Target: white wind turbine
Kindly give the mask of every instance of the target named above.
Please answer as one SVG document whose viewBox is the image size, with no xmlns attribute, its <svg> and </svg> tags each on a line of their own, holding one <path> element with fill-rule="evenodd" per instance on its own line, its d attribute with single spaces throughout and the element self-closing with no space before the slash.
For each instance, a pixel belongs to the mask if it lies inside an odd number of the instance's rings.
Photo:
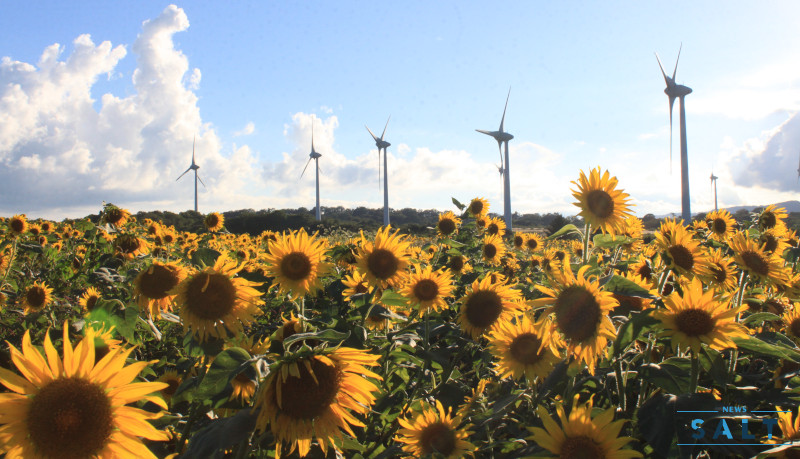
<svg viewBox="0 0 800 459">
<path fill-rule="evenodd" d="M 664 91 L 669 98 L 670 114 L 670 165 L 672 156 L 672 112 L 675 99 L 679 98 L 680 122 L 681 162 L 682 217 L 686 225 L 691 222 L 689 183 L 687 145 L 685 111 L 684 100 L 685 96 L 691 93 L 692 89 L 686 86 L 675 84 L 675 78 L 681 49 L 679 47 L 679 51 L 672 77 L 669 77 L 664 71 L 663 67 L 656 52 L 656 55 L 658 63 L 667 86 Z"/>
<path fill-rule="evenodd" d="M 378 149 L 378 153 L 379 165 L 378 169 L 379 175 L 379 183 L 380 181 L 380 154 L 382 149 L 384 153 L 384 165 L 383 163 L 384 171 L 384 206 L 383 225 L 387 227 L 390 223 L 388 197 L 388 181 L 387 158 L 387 149 L 391 144 L 384 140 L 386 129 L 391 116 L 390 116 L 386 124 L 382 134 L 379 139 L 365 124 L 365 126 L 373 138 Z"/>
<path fill-rule="evenodd" d="M 193 142 L 193 149 L 192 160 L 191 164 L 187 170 L 179 176 L 176 180 L 177 181 L 181 178 L 188 172 L 193 169 L 195 178 L 194 185 L 194 211 L 198 213 L 198 189 L 197 185 L 198 181 L 206 187 L 202 180 L 198 176 L 197 171 L 199 168 L 195 161 L 195 150 L 196 136 Z"/>
<path fill-rule="evenodd" d="M 498 131 L 491 131 L 476 129 L 476 131 L 493 137 L 497 141 L 500 154 L 501 164 L 498 169 L 503 178 L 504 192 L 504 218 L 508 233 L 512 232 L 511 211 L 509 167 L 509 157 L 508 142 L 515 137 L 509 133 L 504 131 L 504 120 L 510 95 L 510 88 L 509 91 L 499 129 Z M 503 156 L 502 145 L 505 142 L 505 156 Z"/>
<path fill-rule="evenodd" d="M 717 195 L 717 181 L 718 177 L 713 174 L 713 169 L 710 178 L 711 184 L 713 187 L 714 194 L 715 210 L 716 211 L 718 210 Z"/>
<path fill-rule="evenodd" d="M 316 178 L 316 201 L 315 216 L 317 221 L 321 221 L 320 201 L 319 182 L 319 167 L 318 160 L 322 155 L 314 150 L 314 139 L 313 135 L 314 119 L 316 118 L 312 118 L 312 130 L 311 147 L 311 151 L 309 155 L 309 159 L 304 168 L 301 174 L 301 179 L 304 174 L 311 160 L 315 160 Z"/>
</svg>

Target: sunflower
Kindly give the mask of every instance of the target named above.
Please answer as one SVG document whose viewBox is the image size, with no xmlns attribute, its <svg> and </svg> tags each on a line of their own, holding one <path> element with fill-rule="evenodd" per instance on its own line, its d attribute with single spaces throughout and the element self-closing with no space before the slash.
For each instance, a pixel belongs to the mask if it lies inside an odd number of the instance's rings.
<svg viewBox="0 0 800 459">
<path fill-rule="evenodd" d="M 204 221 L 205 226 L 209 232 L 215 232 L 219 231 L 223 228 L 224 224 L 224 216 L 217 212 L 212 212 L 205 216 Z"/>
<path fill-rule="evenodd" d="M 549 306 L 545 313 L 554 320 L 558 331 L 567 343 L 568 354 L 581 361 L 586 363 L 592 373 L 599 357 L 605 355 L 607 342 L 616 338 L 616 332 L 608 313 L 619 304 L 611 292 L 602 291 L 598 281 L 586 278 L 585 274 L 590 267 L 586 265 L 580 268 L 575 277 L 568 264 L 564 264 L 564 270 L 553 271 L 552 288 L 537 285 L 537 289 L 548 296 L 531 302 L 532 307 Z"/>
<path fill-rule="evenodd" d="M 458 228 L 462 222 L 451 210 L 439 215 L 437 227 L 437 232 L 440 237 L 448 237 L 454 234 L 458 234 Z"/>
<path fill-rule="evenodd" d="M 681 345 L 691 348 L 695 356 L 699 352 L 701 344 L 705 343 L 712 349 L 720 350 L 737 347 L 731 338 L 736 337 L 746 338 L 748 334 L 745 328 L 736 322 L 736 317 L 742 308 L 731 308 L 724 302 L 718 299 L 715 290 L 711 289 L 703 291 L 703 283 L 697 277 L 684 286 L 682 296 L 677 291 L 662 299 L 666 309 L 658 309 L 653 316 L 661 322 L 663 329 L 662 335 L 670 337 L 674 349 Z"/>
<path fill-rule="evenodd" d="M 709 231 L 710 232 L 709 237 L 718 241 L 723 242 L 727 241 L 735 232 L 735 227 L 736 223 L 731 214 L 725 209 L 712 211 L 706 215 L 705 220 L 708 225 Z"/>
<path fill-rule="evenodd" d="M 738 286 L 737 272 L 735 269 L 733 259 L 725 255 L 723 251 L 718 249 L 709 250 L 708 267 L 708 272 L 700 277 L 709 286 L 723 291 L 730 292 L 734 291 Z"/>
<path fill-rule="evenodd" d="M 489 223 L 490 218 L 488 216 L 484 215 L 477 215 L 475 218 L 475 222 L 476 228 L 478 231 L 482 233 L 486 228 Z"/>
<path fill-rule="evenodd" d="M 150 318 L 159 319 L 161 311 L 170 311 L 175 295 L 170 293 L 186 276 L 186 270 L 176 262 L 163 263 L 155 260 L 150 266 L 140 272 L 134 280 L 134 298 L 142 310 L 147 310 Z"/>
<path fill-rule="evenodd" d="M 423 313 L 431 309 L 438 311 L 445 309 L 447 305 L 445 298 L 451 296 L 454 289 L 451 272 L 444 270 L 433 271 L 431 266 L 423 268 L 419 265 L 414 265 L 414 273 L 408 275 L 406 279 L 405 286 L 398 292 L 407 298 L 411 307 L 415 307 Z"/>
<path fill-rule="evenodd" d="M 31 286 L 26 289 L 23 299 L 23 303 L 22 305 L 26 313 L 37 312 L 41 311 L 52 302 L 52 288 L 48 286 L 44 281 L 35 281 Z"/>
<path fill-rule="evenodd" d="M 789 235 L 789 231 L 782 223 L 772 228 L 762 231 L 759 237 L 759 245 L 763 246 L 764 252 L 773 252 L 780 256 L 781 256 L 788 247 L 789 249 L 789 244 L 787 240 Z"/>
<path fill-rule="evenodd" d="M 473 199 L 470 203 L 467 208 L 468 213 L 474 217 L 483 216 L 487 215 L 489 208 L 489 203 L 486 199 L 479 197 Z"/>
<path fill-rule="evenodd" d="M 163 383 L 167 386 L 160 390 L 160 394 L 167 403 L 170 403 L 177 390 L 183 382 L 183 377 L 175 370 L 166 370 L 155 382 Z"/>
<path fill-rule="evenodd" d="M 497 217 L 491 217 L 485 227 L 486 234 L 491 235 L 497 235 L 501 237 L 505 235 L 506 229 L 506 224 L 501 218 Z"/>
<path fill-rule="evenodd" d="M 447 261 L 446 266 L 452 273 L 457 274 L 462 274 L 468 272 L 472 269 L 465 256 L 460 254 L 450 254 Z"/>
<path fill-rule="evenodd" d="M 96 305 L 98 300 L 102 299 L 101 293 L 97 289 L 93 287 L 89 287 L 81 296 L 78 301 L 79 305 L 84 312 L 90 312 L 94 309 Z"/>
<path fill-rule="evenodd" d="M 353 296 L 357 294 L 364 294 L 369 293 L 372 289 L 361 272 L 356 270 L 351 274 L 346 275 L 342 280 L 342 282 L 346 288 L 343 290 L 342 295 L 345 301 L 351 301 Z"/>
<path fill-rule="evenodd" d="M 497 329 L 491 333 L 489 339 L 490 351 L 499 361 L 494 369 L 500 378 L 511 377 L 518 380 L 525 376 L 529 384 L 533 383 L 537 377 L 544 378 L 549 375 L 554 366 L 560 359 L 553 341 L 551 324 L 543 319 L 534 324 L 526 315 L 516 319 L 516 323 L 508 322 L 501 323 Z"/>
<path fill-rule="evenodd" d="M 500 235 L 490 235 L 488 234 L 484 237 L 482 249 L 482 254 L 484 261 L 491 265 L 499 265 L 502 257 L 506 254 L 506 249 L 505 244 Z"/>
<path fill-rule="evenodd" d="M 254 370 L 250 369 L 253 367 L 247 367 L 251 370 L 246 370 L 239 373 L 229 381 L 232 387 L 232 391 L 229 397 L 229 400 L 237 400 L 243 403 L 249 403 L 256 391 L 256 382 L 254 378 L 257 377 Z"/>
<path fill-rule="evenodd" d="M 126 405 L 146 399 L 166 408 L 162 399 L 148 395 L 163 389 L 165 384 L 153 382 L 132 382 L 149 363 L 137 362 L 125 367 L 126 360 L 133 348 L 119 349 L 106 355 L 95 364 L 94 332 L 90 332 L 74 349 L 69 339 L 68 325 L 64 324 L 63 359 L 59 357 L 47 333 L 44 342 L 44 355 L 32 345 L 29 330 L 24 334 L 21 351 L 10 345 L 11 357 L 23 377 L 0 367 L 0 382 L 13 392 L 0 395 L 0 454 L 6 453 L 9 458 L 27 457 L 70 458 L 99 457 L 136 457 L 155 458 L 139 437 L 157 441 L 167 441 L 167 435 L 151 426 L 146 420 L 159 418 L 161 413 L 152 413 Z"/>
<path fill-rule="evenodd" d="M 0 250 L 0 276 L 4 276 L 11 263 L 11 256 L 7 251 Z"/>
<path fill-rule="evenodd" d="M 25 214 L 21 215 L 15 215 L 7 221 L 8 228 L 12 236 L 18 236 L 27 231 L 28 225 L 27 220 Z"/>
<path fill-rule="evenodd" d="M 764 283 L 775 285 L 784 285 L 788 284 L 790 276 L 789 270 L 785 268 L 783 260 L 775 253 L 767 253 L 763 249 L 756 241 L 749 239 L 745 233 L 739 232 L 733 236 L 729 242 L 729 246 L 735 252 L 734 259 L 736 264 L 752 278 Z"/>
<path fill-rule="evenodd" d="M 539 234 L 535 233 L 526 233 L 525 248 L 530 251 L 542 250 L 543 238 Z"/>
<path fill-rule="evenodd" d="M 357 260 L 358 268 L 372 286 L 378 288 L 387 288 L 399 283 L 402 279 L 406 268 L 409 264 L 409 257 L 408 252 L 410 243 L 405 240 L 405 235 L 398 235 L 398 230 L 389 235 L 391 227 L 387 226 L 378 231 L 373 242 L 366 240 L 362 233 L 358 251 Z"/>
<path fill-rule="evenodd" d="M 476 280 L 472 283 L 469 293 L 461 299 L 461 304 L 458 322 L 463 330 L 476 340 L 486 331 L 496 330 L 501 322 L 510 320 L 522 309 L 523 305 L 520 292 L 505 284 L 503 279 L 492 280 L 491 276 L 487 276 L 481 280 Z"/>
<path fill-rule="evenodd" d="M 758 218 L 757 222 L 759 230 L 762 231 L 772 228 L 786 221 L 787 215 L 785 208 L 777 207 L 774 205 L 770 205 L 762 211 Z"/>
<path fill-rule="evenodd" d="M 316 239 L 316 234 L 309 236 L 304 229 L 280 235 L 277 240 L 269 245 L 269 253 L 265 255 L 267 277 L 274 277 L 272 287 L 278 286 L 279 292 L 288 295 L 293 299 L 299 298 L 308 293 L 313 294 L 321 288 L 321 277 L 329 270 L 330 265 L 323 262 L 326 245 L 326 241 Z"/>
<path fill-rule="evenodd" d="M 241 268 L 223 254 L 216 261 L 213 267 L 208 267 L 187 277 L 166 294 L 176 296 L 175 302 L 180 308 L 180 315 L 185 328 L 191 328 L 194 335 L 205 341 L 208 336 L 224 338 L 231 332 L 234 336 L 242 332 L 244 324 L 250 324 L 255 314 L 259 313 L 260 292 L 253 287 L 261 285 L 235 276 Z"/>
<path fill-rule="evenodd" d="M 401 427 L 394 441 L 404 444 L 402 450 L 410 457 L 430 457 L 459 458 L 471 453 L 477 448 L 465 439 L 472 433 L 465 428 L 459 427 L 463 422 L 461 416 L 452 416 L 452 407 L 446 411 L 441 403 L 437 400 L 435 406 L 426 403 L 422 404 L 421 412 L 414 419 L 399 417 L 398 421 Z"/>
<path fill-rule="evenodd" d="M 366 369 L 377 364 L 378 357 L 363 350 L 340 347 L 333 350 L 327 349 L 316 354 L 287 358 L 276 363 L 262 384 L 254 406 L 260 411 L 256 423 L 256 429 L 263 431 L 269 426 L 276 439 L 276 458 L 280 458 L 284 442 L 290 444 L 289 453 L 297 449 L 301 457 L 307 455 L 314 437 L 325 455 L 329 446 L 336 448 L 334 442 L 343 440 L 341 429 L 354 436 L 351 426 L 365 426 L 353 414 L 367 414 L 376 399 L 374 393 L 380 389 L 366 377 L 381 380 L 380 376 Z"/>
<path fill-rule="evenodd" d="M 796 341 L 800 342 L 800 303 L 794 303 L 794 307 L 790 310 L 785 311 L 781 316 L 783 327 L 786 335 L 790 337 Z"/>
<path fill-rule="evenodd" d="M 628 271 L 634 273 L 643 280 L 652 283 L 655 281 L 653 269 L 651 263 L 651 262 L 648 258 L 644 257 L 640 257 L 628 266 Z"/>
<path fill-rule="evenodd" d="M 626 421 L 622 420 L 613 421 L 615 409 L 611 408 L 605 410 L 599 415 L 592 417 L 592 407 L 593 403 L 591 399 L 584 405 L 578 405 L 579 394 L 573 399 L 573 406 L 568 416 L 565 413 L 563 401 L 557 402 L 556 410 L 561 426 L 552 418 L 545 407 L 541 406 L 537 409 L 537 413 L 542 421 L 544 428 L 534 427 L 527 427 L 534 434 L 528 438 L 554 455 L 549 457 L 560 458 L 574 458 L 579 457 L 617 459 L 625 459 L 642 457 L 641 452 L 622 448 L 634 438 L 619 436 L 622 427 Z"/>
<path fill-rule="evenodd" d="M 295 334 L 301 333 L 303 330 L 303 325 L 300 321 L 294 314 L 295 313 L 291 311 L 289 319 L 282 318 L 283 322 L 274 334 L 274 340 L 280 342 L 284 341 L 287 338 Z"/>
<path fill-rule="evenodd" d="M 622 233 L 624 229 L 625 218 L 629 215 L 628 194 L 616 189 L 618 182 L 617 177 L 610 177 L 608 170 L 600 177 L 600 167 L 591 170 L 588 179 L 582 170 L 578 182 L 570 182 L 578 186 L 578 190 L 573 190 L 573 196 L 579 201 L 575 205 L 581 208 L 580 216 L 595 229 L 599 228 L 603 231 L 611 234 Z"/>
<path fill-rule="evenodd" d="M 40 223 L 40 229 L 42 233 L 48 233 L 52 231 L 53 229 L 53 223 L 45 220 Z"/>
<path fill-rule="evenodd" d="M 708 259 L 704 249 L 698 240 L 693 239 L 691 234 L 683 225 L 683 221 L 678 222 L 672 218 L 664 221 L 656 234 L 656 244 L 662 252 L 664 260 L 671 269 L 678 275 L 690 278 L 696 275 L 703 275 L 708 273 Z"/>
<path fill-rule="evenodd" d="M 85 335 L 91 332 L 94 336 L 95 356 L 95 360 L 98 361 L 110 352 L 114 352 L 123 345 L 121 340 L 114 338 L 113 332 L 115 327 L 112 324 L 107 331 L 104 324 L 93 324 L 86 327 L 84 330 Z"/>
<path fill-rule="evenodd" d="M 116 227 L 121 227 L 125 225 L 132 216 L 128 210 L 117 207 L 112 204 L 110 204 L 105 207 L 102 220 L 107 223 Z"/>
<path fill-rule="evenodd" d="M 514 249 L 519 250 L 525 249 L 525 244 L 527 237 L 527 233 L 518 232 L 514 232 L 513 239 L 513 243 Z"/>
<path fill-rule="evenodd" d="M 119 234 L 114 240 L 113 245 L 116 253 L 127 259 L 132 259 L 140 255 L 148 253 L 149 249 L 149 244 L 143 239 L 131 234 Z"/>
</svg>

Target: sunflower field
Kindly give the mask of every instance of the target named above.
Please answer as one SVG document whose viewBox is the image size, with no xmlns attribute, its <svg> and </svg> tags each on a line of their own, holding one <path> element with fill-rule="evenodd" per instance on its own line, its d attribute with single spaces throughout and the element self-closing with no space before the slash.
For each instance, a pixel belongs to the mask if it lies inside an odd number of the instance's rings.
<svg viewBox="0 0 800 459">
<path fill-rule="evenodd" d="M 570 224 L 546 238 L 534 231 L 510 232 L 501 218 L 489 216 L 489 202 L 479 197 L 440 215 L 434 238 L 402 234 L 388 226 L 370 234 L 288 232 L 235 235 L 226 231 L 222 214 L 207 214 L 204 233 L 180 232 L 157 221 L 136 221 L 127 210 L 106 204 L 101 223 L 28 221 L 23 214 L 2 218 L 0 231 L 0 458 L 154 457 L 217 458 L 281 457 L 348 458 L 440 457 L 516 458 L 755 457 L 800 457 L 800 285 L 798 235 L 786 226 L 786 210 L 770 206 L 740 225 L 723 209 L 692 222 L 667 219 L 654 234 L 645 234 L 616 178 L 598 168 L 579 175 L 572 190 L 584 228 Z"/>
</svg>

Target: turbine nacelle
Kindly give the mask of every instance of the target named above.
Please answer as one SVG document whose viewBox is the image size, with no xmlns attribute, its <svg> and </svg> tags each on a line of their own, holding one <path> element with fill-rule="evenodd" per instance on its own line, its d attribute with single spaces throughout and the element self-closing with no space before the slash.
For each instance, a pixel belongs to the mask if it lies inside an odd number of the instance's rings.
<svg viewBox="0 0 800 459">
<path fill-rule="evenodd" d="M 685 96 L 692 93 L 692 89 L 684 85 L 672 85 L 665 88 L 664 93 L 672 99 Z"/>
<path fill-rule="evenodd" d="M 319 153 L 315 151 L 312 151 L 309 155 L 309 157 L 313 159 L 317 159 L 321 157 L 322 155 Z"/>
</svg>

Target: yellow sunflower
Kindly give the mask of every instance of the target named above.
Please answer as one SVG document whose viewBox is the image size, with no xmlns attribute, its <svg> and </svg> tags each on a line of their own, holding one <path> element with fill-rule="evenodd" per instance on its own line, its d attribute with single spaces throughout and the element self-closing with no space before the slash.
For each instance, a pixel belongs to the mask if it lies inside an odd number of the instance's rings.
<svg viewBox="0 0 800 459">
<path fill-rule="evenodd" d="M 419 309 L 421 314 L 431 309 L 435 311 L 439 311 L 447 308 L 446 298 L 451 296 L 454 289 L 451 273 L 445 269 L 434 271 L 430 265 L 423 269 L 419 264 L 414 265 L 414 273 L 408 275 L 403 288 L 399 290 L 399 293 L 407 298 L 410 306 Z"/>
<path fill-rule="evenodd" d="M 11 235 L 18 236 L 27 231 L 28 225 L 27 220 L 25 214 L 21 215 L 15 215 L 7 221 L 8 228 Z"/>
<path fill-rule="evenodd" d="M 465 256 L 460 254 L 450 254 L 447 261 L 446 266 L 452 273 L 457 274 L 462 274 L 468 272 L 472 269 Z"/>
<path fill-rule="evenodd" d="M 793 308 L 784 312 L 781 316 L 784 332 L 788 336 L 800 343 L 800 303 L 794 303 Z"/>
<path fill-rule="evenodd" d="M 734 266 L 733 259 L 725 255 L 723 251 L 718 249 L 709 250 L 708 267 L 708 272 L 702 275 L 701 278 L 709 286 L 727 292 L 733 292 L 738 286 L 737 272 Z"/>
<path fill-rule="evenodd" d="M 690 348 L 695 355 L 699 352 L 701 344 L 707 344 L 711 349 L 720 350 L 737 347 L 731 338 L 736 337 L 746 338 L 748 334 L 745 328 L 736 322 L 736 317 L 741 308 L 731 308 L 724 302 L 716 298 L 716 293 L 714 289 L 703 290 L 703 285 L 700 279 L 695 278 L 683 287 L 683 296 L 676 291 L 663 299 L 666 309 L 659 309 L 654 313 L 654 317 L 661 321 L 663 329 L 662 335 L 670 337 L 673 348 L 677 349 L 679 345 Z"/>
<path fill-rule="evenodd" d="M 437 227 L 437 232 L 440 237 L 448 237 L 458 233 L 458 229 L 461 223 L 461 219 L 456 216 L 452 211 L 448 211 L 439 215 Z"/>
<path fill-rule="evenodd" d="M 177 390 L 183 382 L 183 377 L 175 370 L 166 370 L 155 382 L 164 383 L 166 385 L 159 391 L 164 400 L 168 403 L 170 403 Z"/>
<path fill-rule="evenodd" d="M 95 362 L 94 337 L 92 331 L 73 348 L 66 323 L 64 329 L 63 359 L 58 357 L 58 353 L 47 334 L 44 341 L 44 354 L 32 345 L 29 332 L 24 333 L 21 351 L 10 345 L 11 358 L 22 376 L 0 367 L 0 382 L 12 392 L 0 394 L 0 454 L 5 453 L 8 458 L 27 458 L 132 457 L 155 458 L 139 437 L 156 441 L 165 441 L 169 438 L 146 421 L 161 417 L 160 413 L 152 413 L 126 405 L 146 399 L 166 409 L 166 405 L 160 398 L 149 395 L 166 387 L 160 382 L 132 382 L 149 363 L 138 362 L 125 366 L 126 360 L 133 349 L 118 349 Z"/>
<path fill-rule="evenodd" d="M 462 298 L 458 321 L 462 329 L 476 340 L 487 331 L 496 330 L 501 322 L 511 320 L 522 309 L 523 305 L 520 292 L 505 284 L 503 279 L 498 279 L 495 283 L 489 275 L 481 280 L 475 280 L 471 285 L 469 293 Z"/>
<path fill-rule="evenodd" d="M 709 229 L 709 237 L 718 241 L 723 242 L 727 241 L 735 232 L 735 227 L 736 223 L 731 214 L 725 209 L 712 211 L 706 215 L 705 219 Z"/>
<path fill-rule="evenodd" d="M 543 238 L 539 234 L 535 233 L 526 233 L 525 248 L 530 251 L 534 251 L 541 250 L 543 245 Z"/>
<path fill-rule="evenodd" d="M 328 349 L 316 354 L 296 358 L 296 356 L 280 361 L 273 367 L 263 383 L 254 406 L 260 410 L 256 424 L 257 430 L 265 431 L 268 425 L 276 439 L 276 459 L 281 456 L 284 442 L 289 444 L 289 453 L 297 449 L 301 457 L 309 453 L 312 439 L 315 438 L 325 455 L 329 446 L 335 448 L 334 441 L 343 439 L 342 430 L 355 437 L 350 426 L 365 426 L 353 414 L 365 415 L 376 400 L 374 393 L 378 391 L 376 384 L 366 378 L 381 380 L 380 376 L 368 370 L 367 367 L 375 366 L 379 357 L 362 350 L 340 347 L 334 350 Z"/>
<path fill-rule="evenodd" d="M 53 289 L 47 285 L 44 281 L 35 281 L 31 286 L 27 288 L 23 297 L 23 301 L 22 305 L 26 313 L 39 312 L 52 302 L 52 293 Z"/>
<path fill-rule="evenodd" d="M 101 293 L 97 289 L 93 287 L 88 287 L 79 299 L 78 303 L 84 312 L 91 312 L 95 308 L 97 301 L 102 298 Z"/>
<path fill-rule="evenodd" d="M 362 273 L 356 270 L 345 276 L 342 280 L 342 282 L 346 288 L 343 290 L 342 295 L 345 301 L 351 301 L 353 296 L 357 294 L 364 294 L 369 293 L 372 289 Z"/>
<path fill-rule="evenodd" d="M 567 417 L 562 401 L 557 402 L 556 410 L 561 426 L 552 418 L 545 407 L 541 406 L 537 409 L 537 413 L 542 421 L 545 428 L 533 427 L 527 428 L 534 434 L 528 438 L 554 455 L 548 457 L 559 458 L 576 458 L 580 457 L 614 459 L 626 459 L 643 457 L 640 452 L 629 449 L 622 449 L 634 438 L 618 436 L 626 420 L 613 421 L 615 409 L 611 408 L 605 410 L 599 415 L 592 417 L 592 407 L 593 403 L 591 399 L 584 405 L 578 405 L 578 394 L 573 401 L 573 407 Z"/>
<path fill-rule="evenodd" d="M 130 211 L 120 208 L 110 204 L 105 207 L 102 220 L 107 223 L 116 227 L 120 227 L 125 225 L 131 217 Z"/>
<path fill-rule="evenodd" d="M 506 254 L 506 246 L 500 235 L 491 235 L 487 234 L 484 237 L 482 248 L 482 256 L 484 261 L 491 265 L 499 265 L 503 256 Z"/>
<path fill-rule="evenodd" d="M 613 235 L 624 231 L 626 217 L 630 215 L 628 201 L 629 195 L 616 189 L 618 182 L 617 177 L 610 177 L 608 170 L 601 176 L 600 167 L 592 169 L 588 178 L 582 170 L 578 182 L 570 182 L 578 186 L 578 190 L 573 190 L 573 196 L 579 201 L 575 205 L 581 208 L 580 214 L 591 227 Z"/>
<path fill-rule="evenodd" d="M 673 271 L 678 275 L 690 278 L 696 275 L 703 275 L 708 273 L 708 259 L 705 250 L 698 240 L 692 238 L 691 234 L 682 223 L 671 218 L 663 222 L 659 230 L 655 235 L 656 239 L 656 244 L 662 252 L 664 260 Z"/>
<path fill-rule="evenodd" d="M 489 223 L 490 218 L 488 216 L 484 215 L 479 215 L 475 216 L 475 221 L 476 229 L 481 233 L 484 231 Z"/>
<path fill-rule="evenodd" d="M 127 259 L 132 259 L 140 255 L 143 255 L 149 252 L 149 245 L 147 241 L 132 234 L 119 234 L 114 240 L 113 245 L 116 253 Z"/>
<path fill-rule="evenodd" d="M 496 217 L 491 217 L 485 227 L 486 234 L 491 235 L 496 235 L 500 237 L 504 236 L 506 231 L 506 225 L 502 218 Z"/>
<path fill-rule="evenodd" d="M 774 205 L 770 205 L 762 211 L 758 218 L 758 227 L 760 231 L 763 231 L 774 227 L 786 221 L 787 215 L 785 208 L 777 207 Z"/>
<path fill-rule="evenodd" d="M 374 241 L 367 241 L 362 232 L 357 258 L 358 268 L 372 286 L 383 289 L 394 286 L 402 280 L 405 270 L 409 264 L 409 257 L 408 253 L 410 243 L 406 241 L 404 235 L 398 235 L 398 230 L 389 235 L 392 227 L 388 226 L 379 230 L 376 235 Z"/>
<path fill-rule="evenodd" d="M 40 223 L 40 229 L 42 233 L 48 233 L 52 231 L 53 229 L 53 222 L 47 221 L 45 220 Z"/>
<path fill-rule="evenodd" d="M 186 278 L 186 270 L 176 262 L 163 263 L 155 260 L 150 266 L 140 272 L 134 280 L 134 297 L 137 303 L 143 311 L 148 311 L 149 317 L 156 319 L 160 318 L 160 312 L 170 311 L 175 294 L 169 294 L 180 282 Z"/>
<path fill-rule="evenodd" d="M 774 437 L 764 443 L 772 443 L 783 444 L 793 442 L 797 443 L 800 439 L 800 409 L 796 412 L 776 406 L 778 418 L 777 423 L 782 436 L 776 438 Z M 774 455 L 770 455 L 771 458 L 792 459 L 796 459 L 800 454 L 800 447 L 794 446 L 783 450 Z"/>
<path fill-rule="evenodd" d="M 223 254 L 217 260 L 213 267 L 208 267 L 187 277 L 167 294 L 176 296 L 175 302 L 181 308 L 179 313 L 185 328 L 190 328 L 195 336 L 204 342 L 209 335 L 225 339 L 229 334 L 237 335 L 243 331 L 243 324 L 249 324 L 259 312 L 260 292 L 253 287 L 261 285 L 235 276 L 241 268 L 237 266 L 235 261 L 230 260 Z"/>
<path fill-rule="evenodd" d="M 784 285 L 788 284 L 790 276 L 789 270 L 784 267 L 784 262 L 776 253 L 768 253 L 763 250 L 763 246 L 759 246 L 757 242 L 747 237 L 746 233 L 740 232 L 732 237 L 729 242 L 729 246 L 735 252 L 734 259 L 737 265 L 749 275 L 752 279 L 769 284 L 776 285 Z"/>
<path fill-rule="evenodd" d="M 551 323 L 543 319 L 533 323 L 526 315 L 516 319 L 516 323 L 508 322 L 501 323 L 497 329 L 491 333 L 489 339 L 490 351 L 498 361 L 494 371 L 502 378 L 511 377 L 518 380 L 525 376 L 529 384 L 533 383 L 537 378 L 544 378 L 548 376 L 556 363 L 560 361 L 556 345 L 553 340 Z"/>
<path fill-rule="evenodd" d="M 323 262 L 326 246 L 326 240 L 316 238 L 316 234 L 309 236 L 303 228 L 301 230 L 280 235 L 276 241 L 269 245 L 269 253 L 264 256 L 266 267 L 266 276 L 274 278 L 272 287 L 277 286 L 280 293 L 288 295 L 293 299 L 299 298 L 308 293 L 313 294 L 321 288 L 321 277 L 329 270 L 330 265 Z"/>
<path fill-rule="evenodd" d="M 205 216 L 204 221 L 205 226 L 209 232 L 215 232 L 219 231 L 223 228 L 224 224 L 224 216 L 217 212 L 212 212 Z"/>
<path fill-rule="evenodd" d="M 488 213 L 489 207 L 489 203 L 486 199 L 479 197 L 473 199 L 467 207 L 468 213 L 474 217 L 484 216 Z"/>
<path fill-rule="evenodd" d="M 780 256 L 781 256 L 787 248 L 789 248 L 788 238 L 789 234 L 789 230 L 782 223 L 772 228 L 762 231 L 759 237 L 759 245 L 763 246 L 764 252 L 773 252 Z"/>
<path fill-rule="evenodd" d="M 513 243 L 514 249 L 519 250 L 525 249 L 525 243 L 527 238 L 527 234 L 526 233 L 518 232 L 514 232 L 513 239 Z"/>
<path fill-rule="evenodd" d="M 403 444 L 403 451 L 408 455 L 405 457 L 429 457 L 460 458 L 473 452 L 476 448 L 465 439 L 471 434 L 466 427 L 460 427 L 463 422 L 461 416 L 452 416 L 452 407 L 446 411 L 441 403 L 437 400 L 435 406 L 426 403 L 422 403 L 422 412 L 414 418 L 398 417 L 401 428 L 394 440 Z"/>
<path fill-rule="evenodd" d="M 537 286 L 538 290 L 548 296 L 530 302 L 534 307 L 549 306 L 546 312 L 555 322 L 558 331 L 567 343 L 567 353 L 587 365 L 592 374 L 598 359 L 606 354 L 608 341 L 616 338 L 616 331 L 609 317 L 609 312 L 619 304 L 612 292 L 602 291 L 598 281 L 591 278 L 586 279 L 585 274 L 590 267 L 586 265 L 580 268 L 576 277 L 571 270 L 566 263 L 563 270 L 553 271 L 552 288 Z"/>
</svg>

